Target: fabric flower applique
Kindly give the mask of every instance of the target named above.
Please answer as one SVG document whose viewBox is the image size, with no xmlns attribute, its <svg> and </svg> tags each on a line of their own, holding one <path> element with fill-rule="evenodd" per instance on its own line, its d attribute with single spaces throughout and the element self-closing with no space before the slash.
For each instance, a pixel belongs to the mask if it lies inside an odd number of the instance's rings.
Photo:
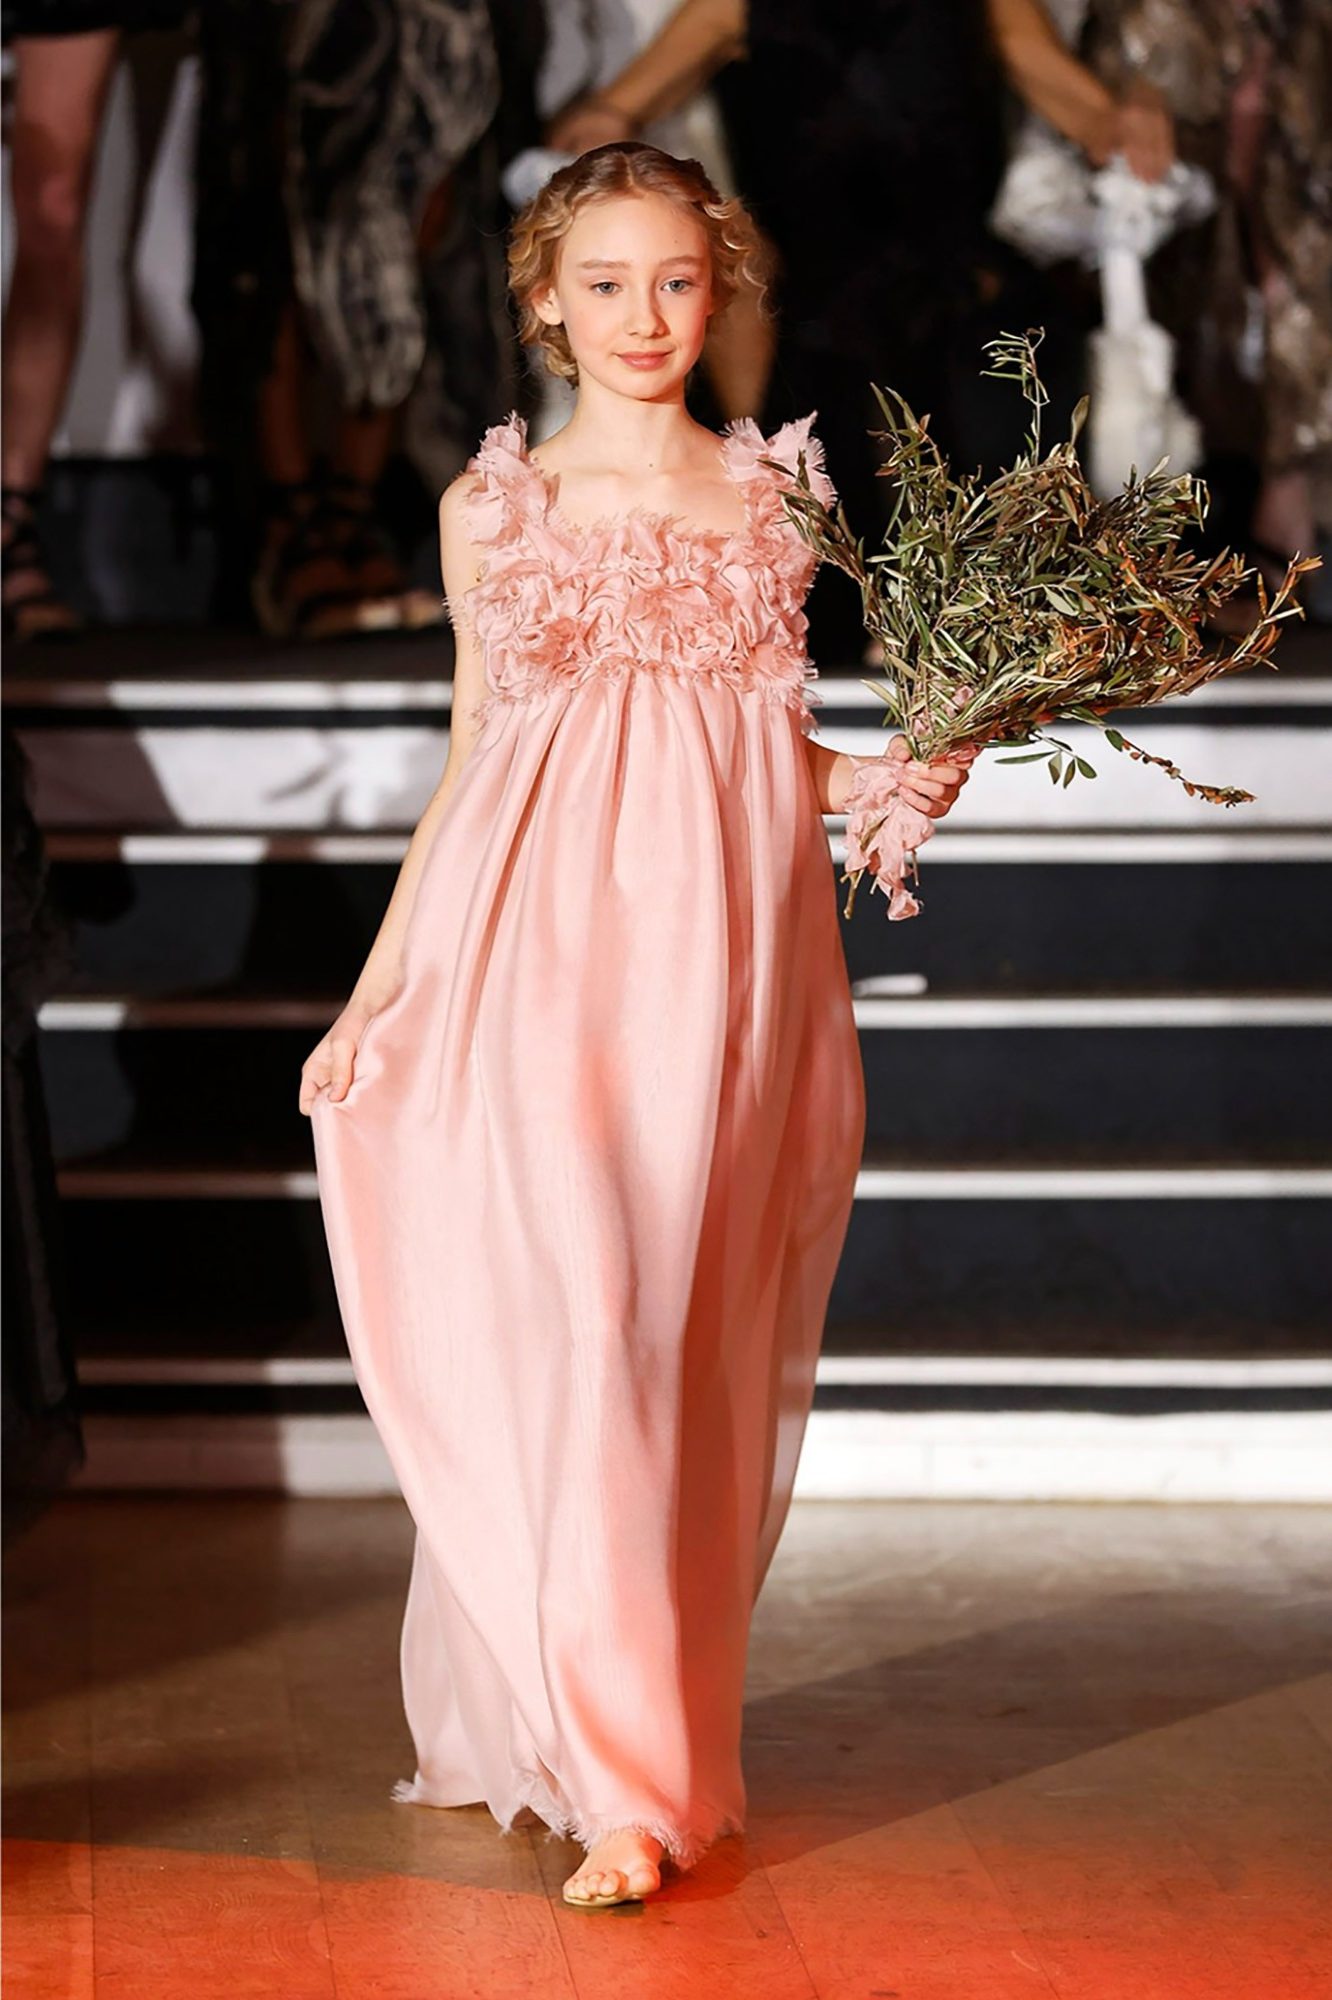
<svg viewBox="0 0 1332 2000">
<path fill-rule="evenodd" d="M 734 420 L 721 435 L 726 471 L 744 498 L 745 525 L 739 530 L 696 528 L 635 508 L 619 519 L 581 525 L 563 520 L 549 481 L 527 452 L 524 421 L 516 414 L 487 432 L 468 468 L 478 476 L 467 502 L 474 535 L 489 551 L 466 605 L 485 660 L 488 695 L 478 708 L 478 722 L 498 704 L 637 670 L 728 682 L 799 710 L 804 731 L 813 728 L 815 670 L 808 656 L 804 601 L 816 560 L 785 509 L 782 474 L 760 461 L 770 457 L 793 476 L 803 449 L 812 485 L 821 497 L 833 497 L 810 416 L 783 426 L 769 441 L 752 419 Z"/>
<path fill-rule="evenodd" d="M 934 833 L 933 819 L 900 797 L 903 765 L 883 756 L 858 763 L 846 797 L 845 876 L 852 881 L 844 913 L 850 916 L 861 875 L 868 870 L 875 886 L 889 898 L 888 919 L 900 920 L 918 915 L 921 905 L 906 885 L 908 876 L 915 878 L 914 852 Z"/>
</svg>

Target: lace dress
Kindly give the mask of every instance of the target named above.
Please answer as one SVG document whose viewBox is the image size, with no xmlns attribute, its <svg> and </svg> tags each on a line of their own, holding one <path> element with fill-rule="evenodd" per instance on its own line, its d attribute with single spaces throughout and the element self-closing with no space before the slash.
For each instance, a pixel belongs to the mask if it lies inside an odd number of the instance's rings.
<svg viewBox="0 0 1332 2000">
<path fill-rule="evenodd" d="M 738 532 L 699 528 L 641 510 L 587 527 L 565 519 L 515 417 L 487 432 L 473 460 L 472 531 L 488 556 L 462 610 L 480 635 L 488 683 L 477 736 L 427 854 L 405 941 L 403 988 L 367 1027 L 346 1098 L 316 1097 L 312 1121 L 327 1236 L 352 1362 L 417 1529 L 401 1644 L 403 1690 L 417 1768 L 393 1796 L 433 1807 L 484 1801 L 506 1832 L 523 1808 L 588 1845 L 614 1826 L 650 1831 L 682 1868 L 745 1818 L 740 1718 L 750 1615 L 784 1520 L 811 1398 L 827 1300 L 849 1217 L 864 1130 L 863 1081 L 826 835 L 805 750 L 814 698 L 802 607 L 815 562 L 782 508 L 781 489 L 801 447 L 820 493 L 832 497 L 808 417 L 766 439 L 750 420 L 729 425 L 718 446 L 746 513 Z"/>
</svg>

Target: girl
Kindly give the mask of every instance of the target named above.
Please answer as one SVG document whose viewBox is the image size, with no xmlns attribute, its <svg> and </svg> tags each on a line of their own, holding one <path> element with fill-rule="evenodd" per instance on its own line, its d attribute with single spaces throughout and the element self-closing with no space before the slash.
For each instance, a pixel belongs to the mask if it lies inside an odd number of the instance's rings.
<svg viewBox="0 0 1332 2000">
<path fill-rule="evenodd" d="M 493 427 L 441 503 L 442 570 L 457 644 L 449 754 L 350 1002 L 302 1070 L 334 1276 L 357 1376 L 417 1527 L 400 1658 L 418 1769 L 393 1796 L 438 1807 L 484 1801 L 507 1833 L 523 1806 L 589 1850 L 563 1894 L 585 1908 L 642 1898 L 744 1819 L 740 1716 L 750 1615 L 787 1512 L 832 1279 L 849 1217 L 863 1137 L 863 1080 L 825 831 L 862 763 L 813 742 L 803 606 L 814 565 L 780 498 L 802 448 L 820 496 L 833 497 L 808 416 L 766 439 L 748 418 L 715 435 L 688 416 L 684 392 L 712 320 L 756 267 L 756 237 L 741 204 L 720 198 L 699 165 L 631 141 L 598 147 L 559 171 L 514 222 L 509 269 L 523 334 L 578 391 L 571 420 L 533 455 L 518 416 Z M 902 795 L 938 818 L 966 779 L 962 761 L 917 767 L 894 739 Z"/>
</svg>

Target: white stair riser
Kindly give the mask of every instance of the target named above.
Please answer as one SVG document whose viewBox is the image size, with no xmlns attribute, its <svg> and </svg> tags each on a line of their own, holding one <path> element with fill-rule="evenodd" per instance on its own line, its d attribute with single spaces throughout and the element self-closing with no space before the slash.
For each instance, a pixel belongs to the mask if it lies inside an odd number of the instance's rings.
<svg viewBox="0 0 1332 2000">
<path fill-rule="evenodd" d="M 195 727 L 20 729 L 32 765 L 34 812 L 48 828 L 342 828 L 368 831 L 414 825 L 438 781 L 447 752 L 447 730 L 416 725 L 230 728 L 224 723 Z M 1077 726 L 1059 734 L 1096 768 L 1098 778 L 1055 787 L 1042 766 L 1002 767 L 993 752 L 980 760 L 954 814 L 957 825 L 1005 830 L 1097 828 L 1213 832 L 1220 827 L 1317 829 L 1332 823 L 1332 730 L 1278 727 L 1218 729 L 1183 721 L 1152 726 L 1149 749 L 1174 760 L 1191 780 L 1240 786 L 1256 795 L 1253 803 L 1223 810 L 1188 795 L 1183 786 L 1111 749 L 1092 728 Z M 863 756 L 881 754 L 886 738 L 881 726 L 821 730 L 819 739 L 832 749 Z"/>
</svg>

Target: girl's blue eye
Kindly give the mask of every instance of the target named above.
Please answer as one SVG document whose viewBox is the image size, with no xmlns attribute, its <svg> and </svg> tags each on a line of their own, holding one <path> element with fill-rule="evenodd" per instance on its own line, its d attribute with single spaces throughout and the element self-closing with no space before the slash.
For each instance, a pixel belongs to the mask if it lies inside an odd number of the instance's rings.
<svg viewBox="0 0 1332 2000">
<path fill-rule="evenodd" d="M 593 281 L 591 289 L 603 295 L 607 289 L 614 288 L 616 281 L 607 280 Z M 665 282 L 670 286 L 677 286 L 685 288 L 692 288 L 693 281 L 686 277 L 677 277 Z"/>
</svg>

